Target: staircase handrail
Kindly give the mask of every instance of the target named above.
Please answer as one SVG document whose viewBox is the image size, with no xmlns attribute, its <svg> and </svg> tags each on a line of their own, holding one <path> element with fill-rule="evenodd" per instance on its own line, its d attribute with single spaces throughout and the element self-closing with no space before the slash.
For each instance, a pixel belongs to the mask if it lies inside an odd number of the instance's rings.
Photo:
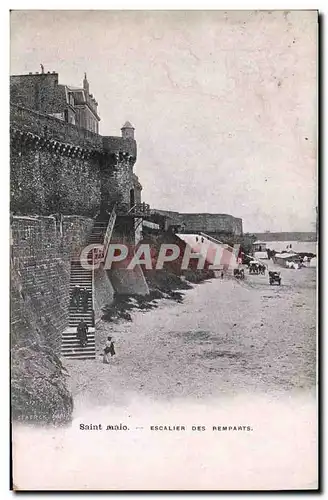
<svg viewBox="0 0 328 500">
<path fill-rule="evenodd" d="M 103 259 L 105 261 L 107 254 L 108 249 L 112 234 L 116 218 L 116 204 L 115 204 L 112 209 L 108 222 L 104 238 L 103 245 L 104 246 Z"/>
<path fill-rule="evenodd" d="M 213 237 L 202 232 L 200 232 L 200 235 L 217 244 L 224 245 L 228 248 L 231 248 L 233 251 L 233 247 Z"/>
<path fill-rule="evenodd" d="M 134 210 L 137 206 L 137 204 L 135 204 L 128 210 L 127 214 L 131 213 L 133 209 Z"/>
<path fill-rule="evenodd" d="M 127 214 L 129 214 L 137 212 L 137 213 L 150 214 L 150 205 L 145 203 L 146 202 L 140 202 L 142 203 L 137 203 L 132 206 L 128 211 Z M 137 210 L 140 209 L 139 211 Z"/>
</svg>

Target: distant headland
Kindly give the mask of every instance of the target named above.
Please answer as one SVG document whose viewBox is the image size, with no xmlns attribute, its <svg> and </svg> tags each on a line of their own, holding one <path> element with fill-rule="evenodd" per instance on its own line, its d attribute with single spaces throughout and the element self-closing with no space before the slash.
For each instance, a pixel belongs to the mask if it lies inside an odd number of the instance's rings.
<svg viewBox="0 0 328 500">
<path fill-rule="evenodd" d="M 253 233 L 259 240 L 266 241 L 295 241 L 312 242 L 317 241 L 317 236 L 316 232 L 265 232 L 263 233 Z"/>
</svg>

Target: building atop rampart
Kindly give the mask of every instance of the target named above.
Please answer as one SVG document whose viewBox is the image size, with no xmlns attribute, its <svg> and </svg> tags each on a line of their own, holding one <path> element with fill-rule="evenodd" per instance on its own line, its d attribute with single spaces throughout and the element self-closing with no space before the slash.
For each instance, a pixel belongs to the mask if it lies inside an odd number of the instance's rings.
<svg viewBox="0 0 328 500">
<path fill-rule="evenodd" d="M 114 203 L 119 204 L 123 213 L 127 212 L 134 206 L 141 203 L 141 193 L 142 187 L 133 169 L 137 156 L 137 146 L 134 136 L 135 129 L 129 121 L 125 122 L 121 129 L 121 136 L 103 136 L 99 134 L 98 103 L 91 93 L 86 73 L 81 88 L 60 84 L 57 72 L 45 72 L 42 65 L 42 72 L 11 76 L 10 81 L 11 99 L 10 130 L 11 144 L 11 208 L 14 213 L 22 215 L 31 214 L 48 215 L 54 213 L 94 216 L 101 211 L 108 211 Z"/>
<path fill-rule="evenodd" d="M 95 133 L 99 133 L 99 124 L 100 118 L 97 111 L 98 104 L 94 96 L 90 92 L 86 72 L 81 87 L 73 87 L 59 83 L 58 74 L 54 71 L 45 73 L 42 65 L 42 72 L 11 76 L 10 83 L 11 101 L 26 108 L 49 115 Z"/>
<path fill-rule="evenodd" d="M 181 232 L 198 233 L 203 232 L 214 237 L 218 237 L 224 235 L 242 236 L 243 232 L 242 219 L 233 216 L 229 214 L 197 213 L 184 213 L 162 210 L 152 209 L 151 212 L 156 217 L 162 218 L 162 226 L 167 229 L 171 227 L 176 229 Z"/>
</svg>

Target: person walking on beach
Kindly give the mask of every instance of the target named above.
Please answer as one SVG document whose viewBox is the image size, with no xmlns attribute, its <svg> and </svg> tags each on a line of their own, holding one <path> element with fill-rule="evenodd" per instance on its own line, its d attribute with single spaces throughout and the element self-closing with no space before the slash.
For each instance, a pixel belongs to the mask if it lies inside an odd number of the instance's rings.
<svg viewBox="0 0 328 500">
<path fill-rule="evenodd" d="M 103 361 L 104 364 L 110 364 L 110 361 L 109 354 L 111 357 L 115 355 L 116 353 L 115 354 L 114 344 L 112 340 L 112 337 L 108 336 L 105 346 L 104 350 Z"/>
</svg>

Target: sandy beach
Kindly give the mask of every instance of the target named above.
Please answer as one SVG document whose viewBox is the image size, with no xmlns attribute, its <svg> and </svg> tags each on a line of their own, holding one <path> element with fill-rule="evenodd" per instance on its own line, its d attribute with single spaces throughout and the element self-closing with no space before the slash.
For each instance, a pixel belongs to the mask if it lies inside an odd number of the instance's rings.
<svg viewBox="0 0 328 500">
<path fill-rule="evenodd" d="M 70 427 L 59 429 L 45 429 L 22 426 L 15 426 L 15 475 L 18 487 L 48 489 L 64 488 L 135 490 L 250 489 L 314 489 L 317 484 L 317 445 L 315 383 L 316 340 L 315 321 L 315 269 L 306 268 L 298 270 L 282 270 L 282 286 L 269 286 L 267 276 L 247 276 L 244 284 L 231 279 L 213 279 L 186 291 L 183 303 L 161 299 L 156 310 L 132 312 L 132 322 L 101 323 L 97 338 L 97 361 L 64 361 L 69 373 L 69 384 L 74 396 L 74 418 Z M 108 333 L 114 337 L 117 354 L 109 366 L 102 363 L 102 348 Z M 82 426 L 102 426 L 102 430 L 80 430 Z M 107 426 L 124 427 L 128 430 L 107 430 Z"/>
<path fill-rule="evenodd" d="M 239 394 L 288 393 L 292 391 L 313 391 L 315 387 L 316 351 L 315 306 L 315 269 L 304 268 L 300 270 L 281 269 L 282 286 L 270 286 L 267 276 L 248 276 L 243 283 L 230 278 L 210 280 L 187 291 L 181 304 L 168 300 L 159 300 L 157 309 L 132 312 L 132 321 L 120 321 L 116 323 L 100 322 L 96 340 L 97 361 L 64 361 L 69 373 L 69 384 L 74 396 L 76 414 L 91 405 L 113 405 L 126 406 L 130 400 L 143 396 L 155 401 L 189 398 L 198 399 Z M 117 353 L 109 366 L 102 363 L 102 351 L 107 335 L 113 336 Z"/>
</svg>

